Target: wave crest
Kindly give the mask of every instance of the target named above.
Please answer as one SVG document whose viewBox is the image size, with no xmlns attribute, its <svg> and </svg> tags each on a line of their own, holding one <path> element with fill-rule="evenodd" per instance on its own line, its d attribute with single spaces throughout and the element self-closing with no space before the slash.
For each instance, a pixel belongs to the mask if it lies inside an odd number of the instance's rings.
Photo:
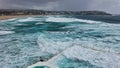
<svg viewBox="0 0 120 68">
<path fill-rule="evenodd" d="M 78 22 L 91 23 L 91 24 L 94 23 L 101 23 L 101 21 L 88 20 L 84 19 L 71 18 L 66 18 L 62 17 L 64 18 L 60 17 L 62 18 L 58 17 L 60 18 L 56 17 L 57 18 L 53 17 L 49 17 L 45 20 L 48 22 Z"/>
<path fill-rule="evenodd" d="M 4 35 L 16 33 L 13 31 L 0 31 L 0 35 Z"/>
</svg>

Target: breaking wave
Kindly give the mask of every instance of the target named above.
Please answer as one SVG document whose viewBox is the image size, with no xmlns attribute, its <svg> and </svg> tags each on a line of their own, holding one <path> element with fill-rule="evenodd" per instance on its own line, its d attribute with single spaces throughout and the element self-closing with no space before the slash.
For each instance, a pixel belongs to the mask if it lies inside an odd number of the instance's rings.
<svg viewBox="0 0 120 68">
<path fill-rule="evenodd" d="M 13 31 L 0 31 L 0 35 L 4 35 L 16 33 Z"/>
<path fill-rule="evenodd" d="M 115 68 L 119 68 L 120 67 L 120 63 L 119 58 L 120 60 L 120 54 L 110 53 L 111 52 L 98 51 L 94 49 L 81 47 L 82 46 L 75 46 L 65 51 L 64 54 L 67 58 L 76 59 L 87 61 L 91 62 L 90 63 L 99 67 L 108 68 L 112 68 L 110 67 Z"/>
<path fill-rule="evenodd" d="M 120 66 L 120 54 L 116 52 L 112 49 L 106 48 L 103 49 L 101 45 L 101 47 L 98 47 L 94 45 L 95 43 L 95 42 L 86 44 L 88 42 L 84 43 L 82 43 L 83 41 L 79 39 L 73 39 L 69 37 L 67 37 L 61 38 L 61 35 L 55 35 L 57 34 L 50 35 L 50 33 L 48 37 L 48 34 L 41 34 L 38 39 L 37 42 L 39 44 L 39 48 L 40 47 L 42 52 L 45 53 L 54 54 L 52 55 L 60 54 L 66 56 L 66 58 L 74 60 L 75 59 L 81 60 L 88 61 L 92 64 L 97 66 L 98 67 L 108 68 L 112 67 L 115 68 L 119 68 Z M 60 56 L 58 56 L 58 58 L 54 60 L 52 62 L 58 61 L 57 60 L 59 57 L 60 59 Z M 104 45 L 104 43 L 99 44 L 102 45 Z M 56 62 L 59 63 L 61 62 Z M 53 37 L 54 35 L 54 39 Z M 87 41 L 87 39 L 85 40 Z"/>
<path fill-rule="evenodd" d="M 71 18 L 62 18 L 58 17 L 60 18 L 56 17 L 58 18 L 54 17 L 49 17 L 45 20 L 48 22 L 78 22 L 91 23 L 89 24 L 96 23 L 101 23 L 101 21 L 96 21 L 83 19 Z"/>
<path fill-rule="evenodd" d="M 36 21 L 42 21 L 44 19 L 40 18 L 34 18 L 31 17 L 27 18 L 18 20 L 18 22 L 30 22 L 33 21 L 31 22 Z"/>
</svg>

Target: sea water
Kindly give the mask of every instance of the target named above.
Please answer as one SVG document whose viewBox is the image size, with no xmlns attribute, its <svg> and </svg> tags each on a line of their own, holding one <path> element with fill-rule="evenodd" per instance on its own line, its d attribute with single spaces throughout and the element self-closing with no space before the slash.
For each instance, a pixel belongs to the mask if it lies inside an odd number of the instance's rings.
<svg viewBox="0 0 120 68">
<path fill-rule="evenodd" d="M 42 60 L 49 60 L 54 57 L 57 56 L 55 59 L 50 61 L 52 63 L 58 67 L 59 68 L 120 68 L 120 19 L 118 17 L 112 16 L 62 16 L 57 15 L 55 16 L 42 16 L 23 18 L 18 18 L 0 21 L 0 68 L 25 68 L 40 61 L 42 57 Z"/>
</svg>

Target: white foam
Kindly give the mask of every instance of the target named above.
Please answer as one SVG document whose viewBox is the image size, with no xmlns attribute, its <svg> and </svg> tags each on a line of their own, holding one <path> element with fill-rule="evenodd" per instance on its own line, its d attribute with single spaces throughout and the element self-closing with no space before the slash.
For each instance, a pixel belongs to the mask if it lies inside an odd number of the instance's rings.
<svg viewBox="0 0 120 68">
<path fill-rule="evenodd" d="M 38 39 L 37 43 L 39 44 L 40 48 L 40 49 L 42 52 L 46 52 L 52 54 L 57 54 L 61 53 L 65 56 L 70 59 L 77 59 L 87 61 L 91 62 L 90 63 L 99 67 L 108 68 L 119 68 L 120 66 L 120 56 L 119 52 L 116 52 L 112 49 L 106 48 L 108 47 L 104 48 L 102 46 L 100 47 L 100 45 L 105 45 L 101 42 L 102 43 L 95 42 L 94 41 L 94 40 L 86 38 L 86 42 L 82 42 L 82 44 L 80 39 L 73 39 L 68 37 L 60 38 L 52 38 L 52 34 L 50 37 L 50 33 L 48 37 L 46 34 L 41 34 Z M 100 44 L 99 45 L 99 47 L 95 45 L 97 44 L 96 43 Z M 56 61 L 58 57 L 59 60 L 59 58 L 58 56 L 56 59 Z"/>
<path fill-rule="evenodd" d="M 16 18 L 11 18 L 13 19 L 1 20 L 0 19 L 0 24 L 2 21 L 2 23 L 6 22 L 10 22 L 16 20 Z"/>
<path fill-rule="evenodd" d="M 59 34 L 63 35 L 68 33 L 66 32 L 67 33 L 52 32 L 50 32 L 51 34 L 49 34 L 49 36 L 46 34 L 41 34 L 38 39 L 37 41 L 40 47 L 41 48 L 46 51 L 49 50 L 47 51 L 52 53 L 55 52 L 53 53 L 57 53 L 61 50 L 63 50 L 70 46 L 75 45 L 83 46 L 88 48 L 95 49 L 100 51 L 104 51 L 114 53 L 120 53 L 119 49 L 119 47 L 120 49 L 119 44 L 114 44 L 114 43 L 119 42 L 115 40 L 120 40 L 117 36 L 117 38 L 115 37 L 116 38 L 112 37 L 108 37 L 100 39 L 99 40 L 98 38 L 96 43 L 96 39 L 90 38 L 86 38 L 86 37 L 78 39 L 79 38 L 73 39 L 69 37 L 59 38 L 52 37 L 54 38 L 51 37 L 54 36 L 58 35 L 59 37 Z M 110 41 L 111 43 L 107 44 L 109 43 L 105 43 L 105 41 Z M 56 50 L 52 52 L 51 52 L 52 50 Z M 54 34 L 52 35 L 51 36 L 52 33 Z M 110 46 L 113 45 L 115 46 Z"/>
<path fill-rule="evenodd" d="M 94 65 L 96 65 L 100 67 L 107 68 L 119 68 L 120 66 L 120 55 L 119 54 L 109 53 L 111 52 L 98 51 L 86 48 L 79 46 L 76 46 L 72 47 L 72 48 L 65 51 L 64 54 L 67 58 L 76 59 L 87 61 L 88 61 Z"/>
<path fill-rule="evenodd" d="M 16 18 L 12 18 L 12 19 L 5 20 L 8 21 L 12 21 L 16 20 Z"/>
<path fill-rule="evenodd" d="M 48 22 L 78 22 L 91 23 L 102 23 L 100 21 L 96 21 L 83 19 L 71 18 L 62 18 L 58 17 L 60 18 L 56 17 L 57 18 L 53 17 L 49 17 L 45 20 Z"/>
<path fill-rule="evenodd" d="M 46 52 L 52 54 L 56 54 L 60 52 L 61 51 L 62 51 L 70 46 L 72 46 L 72 42 L 74 40 L 70 38 L 66 38 L 68 37 L 62 39 L 62 40 L 60 39 L 55 39 L 51 38 L 51 39 L 48 38 L 44 35 L 40 35 L 37 41 L 38 44 L 42 52 Z M 64 39 L 64 42 L 63 40 Z M 70 42 L 70 40 L 71 40 L 71 41 Z M 69 42 L 66 42 L 67 41 Z"/>
<path fill-rule="evenodd" d="M 45 23 L 39 22 L 35 24 L 38 25 L 44 24 Z"/>
<path fill-rule="evenodd" d="M 25 22 L 36 21 L 42 21 L 42 19 L 40 18 L 34 18 L 31 17 L 27 18 L 18 20 L 18 22 Z"/>
<path fill-rule="evenodd" d="M 0 35 L 4 35 L 16 33 L 13 31 L 0 31 Z"/>
</svg>

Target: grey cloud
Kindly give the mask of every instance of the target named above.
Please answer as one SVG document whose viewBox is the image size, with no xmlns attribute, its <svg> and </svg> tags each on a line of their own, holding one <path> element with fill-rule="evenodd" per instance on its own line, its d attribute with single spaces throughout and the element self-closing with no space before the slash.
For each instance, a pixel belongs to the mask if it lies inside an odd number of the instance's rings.
<svg viewBox="0 0 120 68">
<path fill-rule="evenodd" d="M 45 10 L 43 9 L 48 10 L 66 10 L 66 11 L 70 10 L 74 11 L 89 10 L 97 10 L 106 11 L 112 13 L 117 14 L 119 13 L 120 15 L 120 7 L 119 9 L 120 5 L 120 0 L 0 0 L 0 8 L 18 8 L 25 9 L 23 8 L 30 9 L 41 9 Z"/>
<path fill-rule="evenodd" d="M 55 2 L 57 0 L 0 0 L 0 8 L 7 8 L 5 9 L 12 8 L 24 8 L 22 9 L 27 8 L 31 8 L 31 10 L 33 6 L 38 6 L 38 7 L 48 3 L 51 2 Z"/>
<path fill-rule="evenodd" d="M 69 10 L 76 11 L 85 10 L 89 8 L 88 5 L 89 7 L 89 1 L 87 0 L 68 0 L 70 1 L 66 0 L 64 0 L 58 3 L 61 5 L 59 5 L 60 7 L 58 8 L 61 8 L 57 10 Z"/>
<path fill-rule="evenodd" d="M 93 10 L 92 9 L 104 11 L 106 11 L 110 13 L 119 14 L 120 14 L 120 7 L 119 9 L 120 5 L 120 0 L 102 0 L 98 1 L 96 0 L 92 0 L 94 1 L 90 4 L 89 9 Z"/>
<path fill-rule="evenodd" d="M 59 9 L 56 10 L 73 10 L 77 11 L 84 10 L 95 10 L 104 11 L 115 14 L 120 14 L 120 7 L 119 9 L 120 5 L 120 0 L 71 0 L 67 1 L 69 0 L 65 0 L 62 2 L 61 0 L 60 4 Z"/>
</svg>

